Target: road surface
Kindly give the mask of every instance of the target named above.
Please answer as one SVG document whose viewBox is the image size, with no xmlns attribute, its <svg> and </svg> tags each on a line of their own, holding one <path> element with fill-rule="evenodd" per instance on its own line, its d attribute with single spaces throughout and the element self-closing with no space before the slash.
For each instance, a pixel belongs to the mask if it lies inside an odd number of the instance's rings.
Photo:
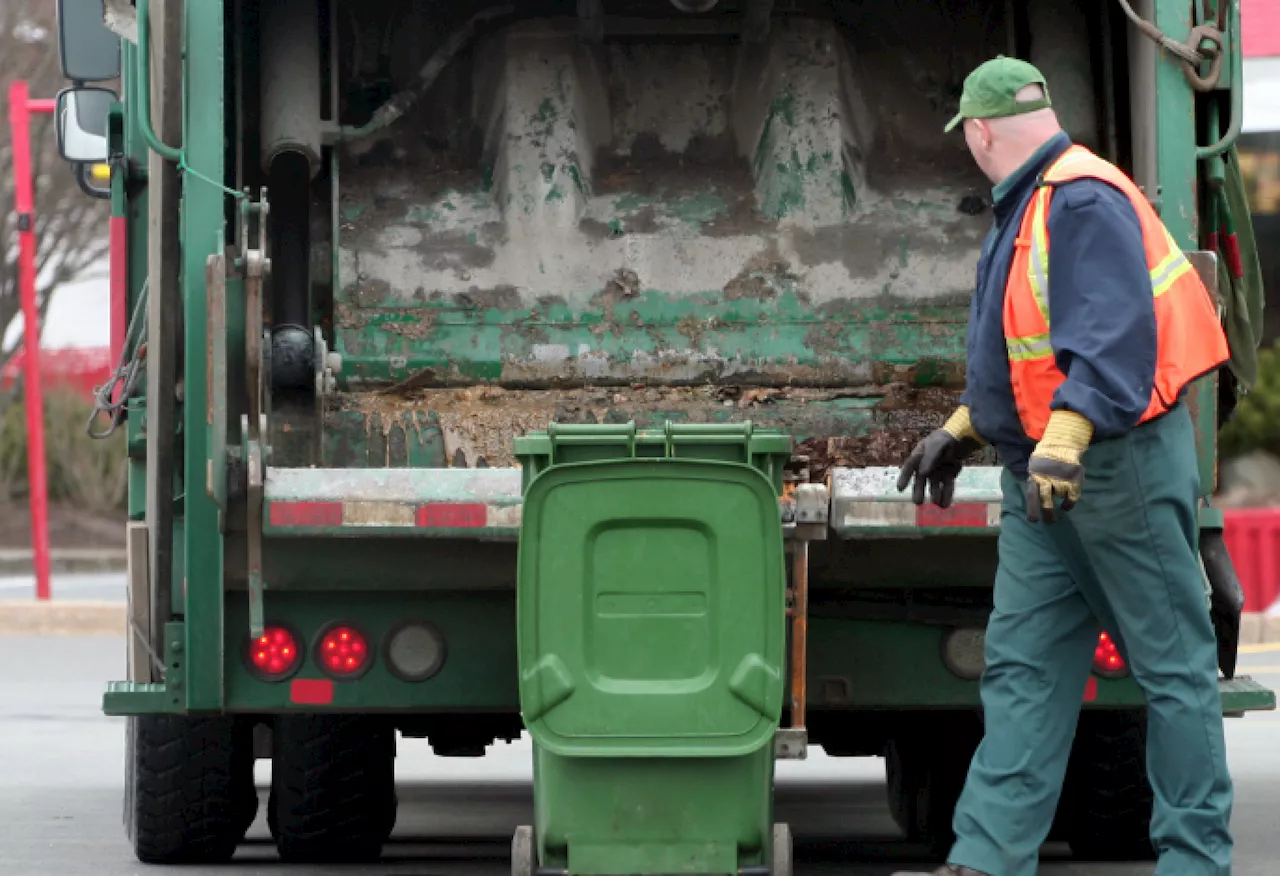
<svg viewBox="0 0 1280 876">
<path fill-rule="evenodd" d="M 101 682 L 118 675 L 123 666 L 123 640 L 108 638 L 0 638 L 0 750 L 4 750 L 4 778 L 0 786 L 0 870 L 25 876 L 80 874 L 127 876 L 165 872 L 141 866 L 133 858 L 120 826 L 124 721 L 100 715 Z M 507 851 L 512 827 L 530 820 L 528 744 L 500 745 L 482 761 L 436 759 L 422 740 L 404 740 L 397 763 L 401 799 L 400 818 L 384 864 L 365 867 L 281 867 L 276 862 L 261 813 L 234 865 L 180 869 L 182 876 L 321 876 L 356 873 L 396 876 L 502 876 L 508 872 Z M 883 763 L 875 759 L 837 760 L 818 756 L 805 763 L 780 765 L 778 817 L 796 826 L 798 871 L 807 876 L 885 876 L 913 860 L 913 850 L 893 838 L 896 832 L 884 806 Z M 1280 715 L 1264 714 L 1228 722 L 1229 753 L 1237 791 L 1234 825 L 1237 845 L 1235 876 L 1273 876 L 1280 856 L 1280 756 Z M 1040 872 L 1046 876 L 1150 876 L 1152 865 L 1089 865 L 1072 863 L 1066 853 L 1050 849 Z M 1246 669 L 1271 686 L 1280 685 L 1280 650 L 1246 655 Z M 265 788 L 270 766 L 258 764 L 259 786 Z"/>
</svg>

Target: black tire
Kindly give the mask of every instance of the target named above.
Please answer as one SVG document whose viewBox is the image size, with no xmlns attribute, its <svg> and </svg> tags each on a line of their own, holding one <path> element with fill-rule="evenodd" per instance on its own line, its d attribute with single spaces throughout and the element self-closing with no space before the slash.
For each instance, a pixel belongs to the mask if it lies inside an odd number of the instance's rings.
<svg viewBox="0 0 1280 876">
<path fill-rule="evenodd" d="M 253 782 L 252 725 L 245 721 L 227 717 L 202 718 L 181 716 L 147 715 L 127 719 L 124 812 L 125 829 L 139 861 L 150 864 L 221 863 L 229 861 L 256 816 L 258 801 Z"/>
<path fill-rule="evenodd" d="M 981 737 L 981 728 L 976 716 L 966 715 L 938 716 L 927 719 L 931 730 L 913 729 L 891 738 L 885 751 L 888 802 L 892 817 L 910 842 L 924 845 L 932 859 L 940 861 L 946 857 L 955 841 L 952 825 L 955 809 L 964 786 L 969 766 Z"/>
<path fill-rule="evenodd" d="M 785 823 L 775 823 L 772 829 L 772 853 L 771 876 L 792 876 L 793 870 L 793 844 L 792 835 L 789 825 Z"/>
<path fill-rule="evenodd" d="M 536 854 L 533 830 L 528 826 L 518 826 L 515 831 L 512 839 L 511 862 L 511 876 L 533 876 L 536 869 Z"/>
<path fill-rule="evenodd" d="M 394 827 L 397 804 L 394 786 L 394 729 L 388 721 L 368 716 L 332 715 L 305 715 L 277 717 L 274 728 L 272 788 L 268 811 L 269 824 L 281 858 L 290 862 L 319 863 L 364 863 L 379 860 L 382 847 Z"/>
<path fill-rule="evenodd" d="M 1146 714 L 1141 712 L 1085 712 L 1080 717 L 1064 789 L 1061 818 L 1064 837 L 1078 859 L 1094 861 L 1154 861 L 1157 855 L 1150 838 L 1153 796 L 1146 769 Z"/>
</svg>

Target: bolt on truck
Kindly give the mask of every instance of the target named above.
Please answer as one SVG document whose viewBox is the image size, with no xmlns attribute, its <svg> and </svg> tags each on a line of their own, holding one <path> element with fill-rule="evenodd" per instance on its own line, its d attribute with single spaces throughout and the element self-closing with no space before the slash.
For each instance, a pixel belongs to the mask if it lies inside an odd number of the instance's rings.
<svg viewBox="0 0 1280 876">
<path fill-rule="evenodd" d="M 60 0 L 63 62 L 76 85 L 59 97 L 60 137 L 69 161 L 109 160 L 116 285 L 112 316 L 126 380 L 107 416 L 126 432 L 130 467 L 128 662 L 103 699 L 107 714 L 128 716 L 125 823 L 138 858 L 153 863 L 228 859 L 257 813 L 253 761 L 272 759 L 267 821 L 284 860 L 375 860 L 396 823 L 395 746 L 428 743 L 440 756 L 479 757 L 493 742 L 535 733 L 538 824 L 515 835 L 513 873 L 790 873 L 788 832 L 770 826 L 773 762 L 819 746 L 833 757 L 883 756 L 889 808 L 908 839 L 942 853 L 967 765 L 982 732 L 978 688 L 996 559 L 998 468 L 990 457 L 964 471 L 953 508 L 915 507 L 893 488 L 901 459 L 953 407 L 964 382 L 964 334 L 975 263 L 990 220 L 989 191 L 958 138 L 942 136 L 968 70 L 998 52 L 1028 58 L 1044 70 L 1068 133 L 1132 174 L 1213 286 L 1202 197 L 1241 124 L 1238 2 L 666 0 L 199 0 Z M 1114 644 L 1100 638 L 1053 834 L 1092 858 L 1150 858 L 1142 695 Z M 623 739 L 646 739 L 675 784 L 737 744 L 737 767 L 688 789 L 708 812 L 751 797 L 736 825 L 666 825 L 639 845 L 602 835 L 649 816 L 624 802 L 660 792 L 626 765 Z M 1197 425 L 1207 581 L 1232 578 L 1212 497 L 1219 403 L 1212 376 L 1187 399 Z M 1224 714 L 1274 708 L 1274 693 L 1235 673 L 1233 612 L 1207 585 L 1222 643 Z M 656 718 L 643 697 L 705 690 L 720 698 L 702 737 Z M 630 506 L 672 523 L 647 543 L 574 518 Z M 702 552 L 719 537 L 754 558 L 732 582 Z M 607 734 L 577 702 L 631 703 Z M 738 585 L 759 598 L 743 626 L 722 623 Z M 568 661 L 530 646 L 559 634 L 577 643 Z M 588 563 L 613 592 L 579 593 Z M 595 533 L 590 558 L 578 555 L 575 526 Z M 620 806 L 614 826 L 594 823 L 592 807 Z M 554 485 L 591 501 L 556 504 Z M 630 476 L 641 461 L 670 482 Z M 95 85 L 122 73 L 118 94 Z"/>
</svg>

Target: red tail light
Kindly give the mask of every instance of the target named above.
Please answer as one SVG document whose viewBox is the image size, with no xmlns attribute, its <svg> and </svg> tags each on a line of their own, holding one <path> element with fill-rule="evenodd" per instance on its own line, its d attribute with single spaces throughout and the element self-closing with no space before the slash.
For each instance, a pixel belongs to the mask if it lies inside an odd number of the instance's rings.
<svg viewBox="0 0 1280 876">
<path fill-rule="evenodd" d="M 249 643 L 247 654 L 248 663 L 256 674 L 265 681 L 279 681 L 289 677 L 297 670 L 301 663 L 301 654 L 295 637 L 291 631 L 281 626 L 267 626 L 262 636 L 252 639 Z"/>
<path fill-rule="evenodd" d="M 317 648 L 316 659 L 323 672 L 336 679 L 349 679 L 357 677 L 367 670 L 371 664 L 371 655 L 366 638 L 359 630 L 347 625 L 333 625 L 322 635 Z"/>
<path fill-rule="evenodd" d="M 1107 632 L 1101 632 L 1095 651 L 1093 663 L 1095 673 L 1105 678 L 1117 678 L 1128 674 L 1128 668 L 1115 643 Z"/>
</svg>

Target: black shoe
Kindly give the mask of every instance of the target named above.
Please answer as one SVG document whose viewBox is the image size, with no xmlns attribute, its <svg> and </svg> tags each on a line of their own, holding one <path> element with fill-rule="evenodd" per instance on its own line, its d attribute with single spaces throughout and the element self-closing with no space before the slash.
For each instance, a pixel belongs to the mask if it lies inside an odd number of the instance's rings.
<svg viewBox="0 0 1280 876">
<path fill-rule="evenodd" d="M 917 871 L 899 871 L 893 874 L 893 876 L 987 876 L 989 875 L 968 867 L 948 864 L 932 872 L 931 874 Z"/>
</svg>

